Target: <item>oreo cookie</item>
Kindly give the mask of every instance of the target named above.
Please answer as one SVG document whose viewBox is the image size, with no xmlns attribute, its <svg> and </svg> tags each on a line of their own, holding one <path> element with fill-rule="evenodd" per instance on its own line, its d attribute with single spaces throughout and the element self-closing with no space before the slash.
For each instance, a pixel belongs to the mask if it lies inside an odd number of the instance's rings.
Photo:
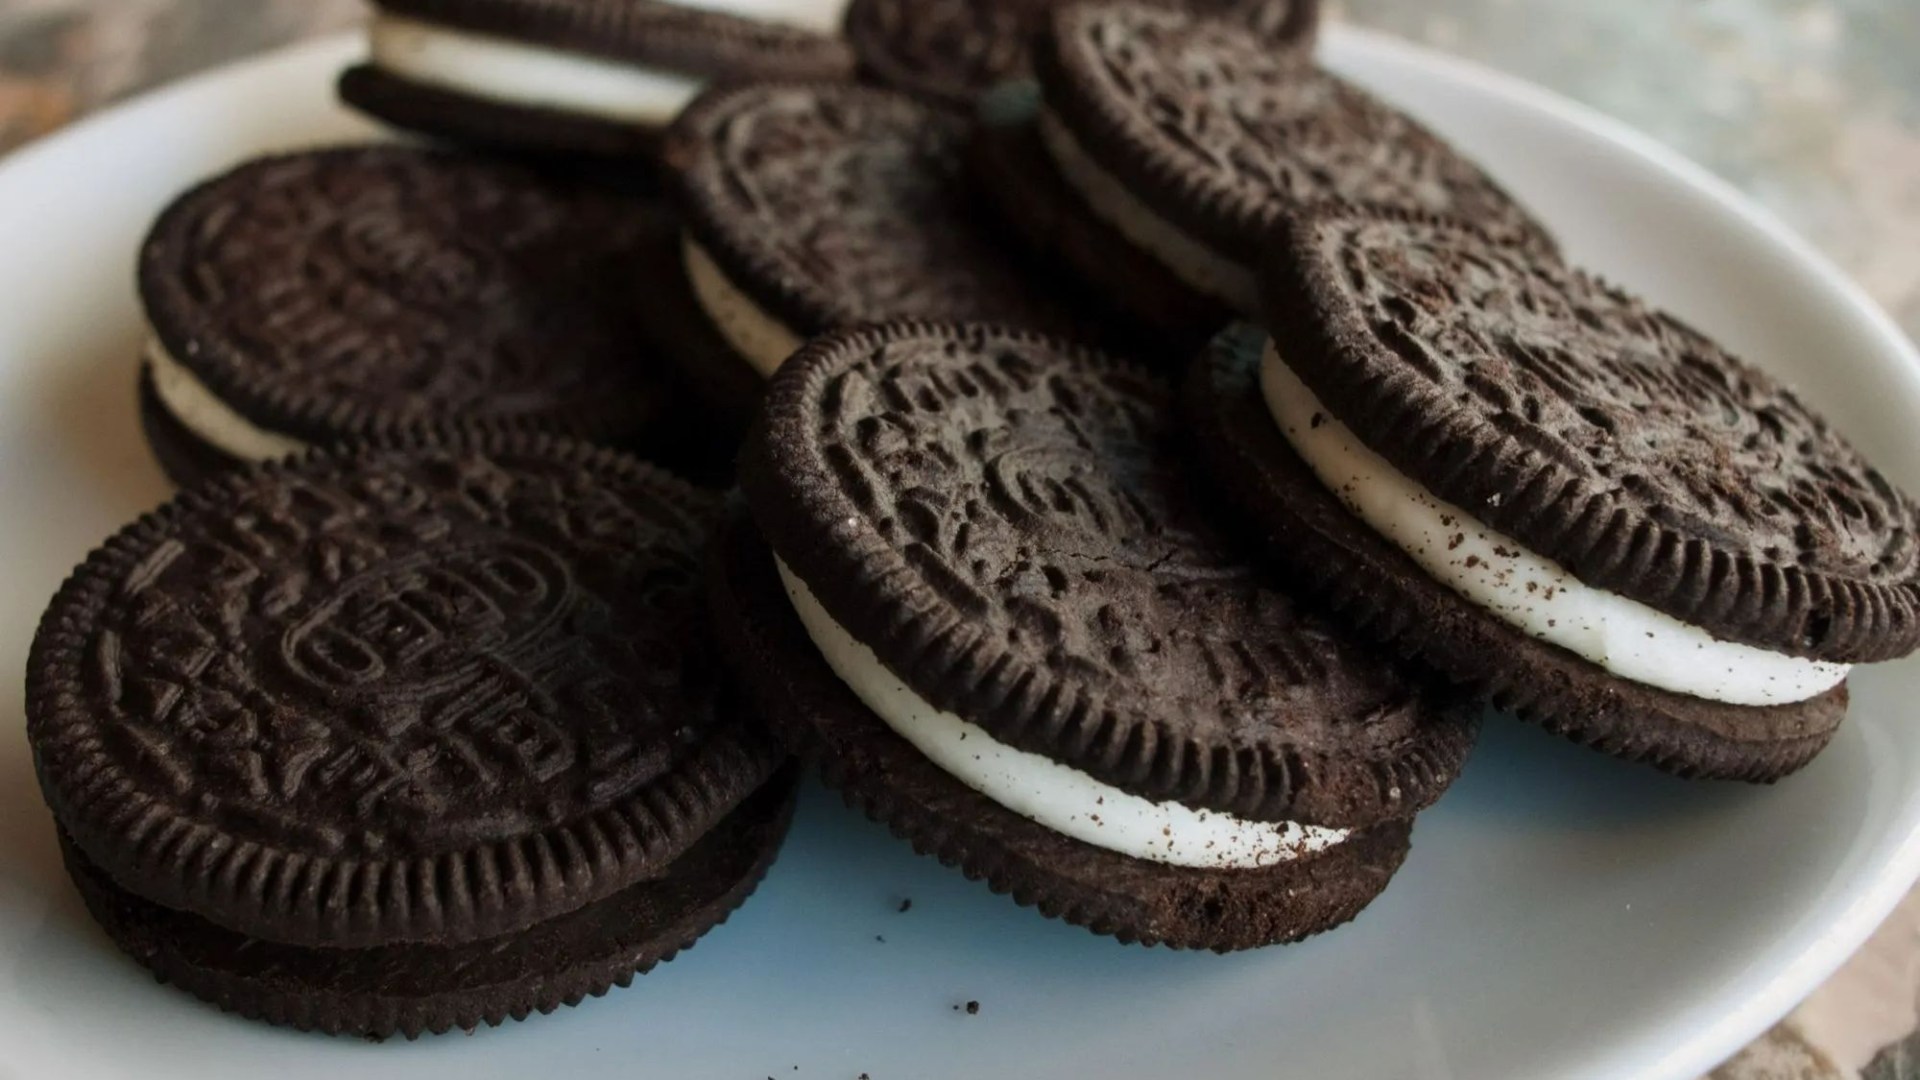
<svg viewBox="0 0 1920 1080">
<path fill-rule="evenodd" d="M 370 60 L 343 73 L 338 90 L 346 102 L 386 122 L 406 129 L 491 149 L 601 159 L 645 158 L 657 152 L 660 131 L 709 83 L 772 79 L 840 79 L 852 75 L 853 55 L 828 24 L 808 20 L 805 6 L 753 2 L 698 6 L 648 0 L 379 0 L 369 28 Z"/>
<path fill-rule="evenodd" d="M 822 761 L 829 782 L 926 851 L 1046 912 L 1128 940 L 1225 951 L 1296 939 L 1350 918 L 1383 887 L 1405 853 L 1412 816 L 1439 796 L 1458 772 L 1474 736 L 1473 717 L 1272 587 L 1189 498 L 1170 393 L 1151 373 L 1054 339 L 1003 328 L 906 322 L 836 333 L 811 344 L 775 377 L 742 458 L 741 485 L 759 534 L 737 525 L 715 557 L 714 610 L 727 650 L 770 724 Z"/>
<path fill-rule="evenodd" d="M 842 27 L 866 77 L 930 101 L 958 108 L 970 108 L 982 93 L 1008 79 L 1030 74 L 1029 44 L 1051 13 L 1068 0 L 850 0 Z M 1272 44 L 1310 46 L 1319 25 L 1319 0 L 1162 0 L 1200 14 L 1227 19 Z"/>
<path fill-rule="evenodd" d="M 857 86 L 771 83 L 716 90 L 689 107 L 669 134 L 668 160 L 685 227 L 685 278 L 698 305 L 654 304 L 648 310 L 665 338 L 682 343 L 675 355 L 704 387 L 737 395 L 722 404 L 744 413 L 758 391 L 742 370 L 766 377 L 809 338 L 835 328 L 906 317 L 984 319 L 1057 332 L 1088 332 L 1092 324 L 981 225 L 960 174 L 965 122 L 892 91 Z"/>
<path fill-rule="evenodd" d="M 775 776 L 783 757 L 713 669 L 698 558 L 719 509 L 716 499 L 618 453 L 540 436 L 504 436 L 475 442 L 364 447 L 241 470 L 184 493 L 107 541 L 65 583 L 44 617 L 29 656 L 27 730 L 38 775 L 83 898 L 115 941 L 161 977 L 241 1014 L 308 1029 L 379 1037 L 501 1022 L 599 994 L 689 945 L 745 898 L 771 861 L 790 812 L 792 776 Z"/>
<path fill-rule="evenodd" d="M 1194 423 L 1224 488 L 1268 529 L 1273 551 L 1379 635 L 1546 726 L 1609 751 L 1688 775 L 1770 780 L 1803 765 L 1827 740 L 1844 715 L 1848 666 L 1905 655 L 1920 644 L 1920 511 L 1790 390 L 1677 320 L 1579 271 L 1536 259 L 1460 223 L 1346 207 L 1298 219 L 1281 230 L 1265 281 L 1277 337 L 1242 331 L 1225 337 L 1193 374 Z"/>
<path fill-rule="evenodd" d="M 411 430 L 462 427 L 540 430 L 671 455 L 677 442 L 672 396 L 636 311 L 635 284 L 674 227 L 663 207 L 581 182 L 467 156 L 388 145 L 323 150 L 256 160 L 185 194 L 160 216 L 140 254 L 139 285 L 151 329 L 142 379 L 142 409 L 156 454 L 179 483 L 194 482 L 225 465 L 294 453 L 309 446 Z"/>
<path fill-rule="evenodd" d="M 1550 252 L 1554 245 L 1543 229 L 1494 180 L 1409 116 L 1312 64 L 1308 49 L 1278 47 L 1231 24 L 1162 6 L 1122 2 L 1062 6 L 1049 17 L 1035 46 L 1034 65 L 1042 99 L 1033 108 L 1001 110 L 986 121 L 1015 131 L 984 133 L 1001 158 L 1044 153 L 1000 163 L 989 191 L 1036 245 L 1051 250 L 1067 219 L 1086 217 L 1071 228 L 1091 235 L 1057 245 L 1086 281 L 1126 304 L 1146 303 L 1188 311 L 1258 309 L 1253 264 L 1276 217 L 1334 199 L 1455 214 L 1482 224 L 1499 238 Z M 1123 270 L 1140 259 L 1128 249 L 1143 252 L 1166 268 L 1155 287 L 1174 286 L 1182 298 L 1177 306 L 1153 299 Z M 1022 183 L 1018 178 L 1044 170 L 1057 174 L 1058 182 Z"/>
</svg>

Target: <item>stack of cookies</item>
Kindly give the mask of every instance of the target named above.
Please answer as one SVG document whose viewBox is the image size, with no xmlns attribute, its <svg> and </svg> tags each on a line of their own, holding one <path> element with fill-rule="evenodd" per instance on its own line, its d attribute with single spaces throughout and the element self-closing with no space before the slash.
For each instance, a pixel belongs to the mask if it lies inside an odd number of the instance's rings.
<svg viewBox="0 0 1920 1080">
<path fill-rule="evenodd" d="M 1566 263 L 1552 234 L 1488 174 L 1406 114 L 1315 65 L 1313 0 L 852 0 L 843 26 L 802 4 L 563 0 L 379 0 L 369 59 L 340 80 L 348 103 L 439 144 L 333 147 L 253 161 L 182 196 L 154 225 L 138 273 L 152 331 L 138 386 L 148 441 L 183 493 L 88 557 L 47 611 L 29 663 L 29 738 L 75 884 L 112 938 L 166 981 L 270 1023 L 382 1037 L 499 1022 L 603 992 L 684 948 L 746 898 L 780 846 L 801 761 L 907 842 L 1021 903 L 1123 941 L 1225 951 L 1295 940 L 1350 920 L 1390 884 L 1419 815 L 1459 776 L 1488 703 L 1608 754 L 1688 777 L 1775 781 L 1808 762 L 1843 721 L 1849 669 L 1920 647 L 1920 510 L 1789 389 L 1670 316 Z"/>
</svg>

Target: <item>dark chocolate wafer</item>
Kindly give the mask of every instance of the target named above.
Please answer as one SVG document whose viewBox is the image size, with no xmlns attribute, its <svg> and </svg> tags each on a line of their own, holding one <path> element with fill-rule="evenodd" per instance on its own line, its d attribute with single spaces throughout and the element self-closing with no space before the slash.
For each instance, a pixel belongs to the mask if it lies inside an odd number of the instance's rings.
<svg viewBox="0 0 1920 1080">
<path fill-rule="evenodd" d="M 1030 73 L 1029 45 L 1051 12 L 1067 0 L 852 0 L 845 13 L 844 30 L 865 75 L 876 81 L 941 104 L 968 109 L 982 93 L 1005 80 Z M 1320 0 L 1166 0 L 1175 5 L 1214 17 L 1229 19 L 1272 45 L 1311 47 L 1319 19 Z"/>
<path fill-rule="evenodd" d="M 701 453 L 664 361 L 658 360 L 640 311 L 653 260 L 673 262 L 676 225 L 660 201 L 573 171 L 540 171 L 463 154 L 381 144 L 313 151 L 257 160 L 193 189 L 163 212 L 141 252 L 140 287 L 153 334 L 148 369 L 169 368 L 153 401 L 175 421 L 166 428 L 207 444 L 209 459 L 271 456 L 304 446 L 423 430 L 543 430 L 641 451 L 683 466 L 700 464 Z"/>
<path fill-rule="evenodd" d="M 689 948 L 751 895 L 779 850 L 792 810 L 793 777 L 777 777 L 716 825 L 658 877 L 642 880 L 592 905 L 497 939 L 454 945 L 403 944 L 355 950 L 293 946 L 251 939 L 197 916 L 158 905 L 124 890 L 62 837 L 62 855 L 90 912 L 120 947 L 159 977 L 233 1013 L 296 1029 L 378 1038 L 469 1030 L 552 1011 L 623 986 Z"/>
<path fill-rule="evenodd" d="M 693 398 L 703 403 L 716 435 L 725 442 L 729 464 L 764 391 L 765 378 L 744 361 L 703 310 L 688 281 L 679 235 L 660 237 L 654 255 L 644 260 L 649 270 L 639 293 L 642 315 L 651 348 L 669 361 L 674 373 Z"/>
<path fill-rule="evenodd" d="M 1504 240 L 1551 250 L 1545 230 L 1490 177 L 1413 118 L 1290 51 L 1278 50 L 1226 22 L 1196 17 L 1164 7 L 1125 2 L 1060 7 L 1049 21 L 1033 58 L 1049 113 L 1086 154 L 1154 214 L 1227 257 L 1251 264 L 1261 249 L 1263 235 L 1276 218 L 1300 206 L 1338 199 L 1448 213 L 1474 221 Z"/>
</svg>

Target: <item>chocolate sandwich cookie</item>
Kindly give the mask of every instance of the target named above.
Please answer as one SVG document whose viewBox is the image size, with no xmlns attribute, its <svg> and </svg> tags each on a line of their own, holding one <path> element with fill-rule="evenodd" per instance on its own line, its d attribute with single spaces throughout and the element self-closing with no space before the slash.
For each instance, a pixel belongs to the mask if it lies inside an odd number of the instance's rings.
<svg viewBox="0 0 1920 1080">
<path fill-rule="evenodd" d="M 316 151 L 257 160 L 187 192 L 161 215 L 140 254 L 139 285 L 151 329 L 142 382 L 142 410 L 155 451 L 174 479 L 187 484 L 222 466 L 283 455 L 315 445 L 418 428 L 465 426 L 545 430 L 656 453 L 674 449 L 677 417 L 639 317 L 638 282 L 675 228 L 662 205 L 476 157 L 392 145 Z"/>
<path fill-rule="evenodd" d="M 302 1028 L 379 1037 L 496 1023 L 596 995 L 684 949 L 746 898 L 773 857 L 790 812 L 792 776 L 775 776 L 783 756 L 713 668 L 699 566 L 718 500 L 619 453 L 541 436 L 507 435 L 474 442 L 364 447 L 239 470 L 191 490 L 117 534 L 73 573 L 45 614 L 29 655 L 27 735 L 76 885 L 110 937 L 159 976 L 236 1012 Z"/>
<path fill-rule="evenodd" d="M 1030 73 L 1029 43 L 1052 11 L 1070 0 L 850 0 L 842 26 L 864 76 L 934 102 L 969 109 L 981 93 L 1006 80 Z M 1310 48 L 1319 23 L 1320 0 L 1156 0 L 1200 14 L 1229 20 L 1272 45 L 1296 45 Z"/>
<path fill-rule="evenodd" d="M 836 333 L 811 344 L 775 377 L 742 458 L 741 485 L 759 534 L 742 522 L 726 535 L 715 561 L 714 612 L 729 654 L 771 725 L 820 759 L 829 782 L 918 847 L 1050 914 L 1128 940 L 1225 951 L 1296 939 L 1349 919 L 1383 888 L 1405 853 L 1412 818 L 1456 776 L 1474 735 L 1472 717 L 1273 588 L 1189 500 L 1170 391 L 1150 373 L 1055 339 L 1003 328 L 906 322 Z"/>
<path fill-rule="evenodd" d="M 1265 287 L 1281 337 L 1243 330 L 1225 336 L 1192 374 L 1193 421 L 1220 485 L 1267 529 L 1272 554 L 1346 610 L 1351 621 L 1544 726 L 1608 752 L 1688 775 L 1770 780 L 1800 767 L 1824 745 L 1844 716 L 1849 665 L 1907 655 L 1920 641 L 1920 525 L 1914 505 L 1790 390 L 1667 314 L 1576 270 L 1536 260 L 1465 225 L 1408 215 L 1342 208 L 1304 218 L 1281 230 Z"/>
<path fill-rule="evenodd" d="M 835 328 L 905 317 L 981 319 L 1059 332 L 1075 332 L 1089 326 L 1061 295 L 981 226 L 960 174 L 965 122 L 893 91 L 847 85 L 762 84 L 710 92 L 686 111 L 670 133 L 667 155 L 684 222 L 684 273 L 697 306 L 650 305 L 648 316 L 667 325 L 660 333 L 681 343 L 674 356 L 711 390 L 749 395 L 726 402 L 739 412 L 757 397 L 757 379 L 769 375 L 808 338 Z"/>
<path fill-rule="evenodd" d="M 338 90 L 347 103 L 398 127 L 492 149 L 615 159 L 652 156 L 662 132 L 680 110 L 709 83 L 775 79 L 838 79 L 851 77 L 854 57 L 816 6 L 761 0 L 706 0 L 694 4 L 643 0 L 376 0 L 368 61 L 343 73 Z"/>
<path fill-rule="evenodd" d="M 989 121 L 981 153 L 999 159 L 988 172 L 990 193 L 1035 246 L 1067 259 L 1085 282 L 1127 304 L 1169 310 L 1179 332 L 1192 311 L 1253 313 L 1258 307 L 1253 268 L 1271 222 L 1290 210 L 1336 199 L 1454 214 L 1479 222 L 1501 239 L 1551 250 L 1548 235 L 1494 180 L 1409 116 L 1312 64 L 1308 49 L 1277 47 L 1229 23 L 1147 3 L 1094 3 L 1063 6 L 1051 14 L 1035 44 L 1034 64 L 1041 98 L 1026 114 L 1003 107 Z M 1142 285 L 1139 251 L 1164 266 L 1151 289 L 1181 294 L 1177 304 Z M 1057 181 L 1022 181 L 1047 170 Z"/>
</svg>

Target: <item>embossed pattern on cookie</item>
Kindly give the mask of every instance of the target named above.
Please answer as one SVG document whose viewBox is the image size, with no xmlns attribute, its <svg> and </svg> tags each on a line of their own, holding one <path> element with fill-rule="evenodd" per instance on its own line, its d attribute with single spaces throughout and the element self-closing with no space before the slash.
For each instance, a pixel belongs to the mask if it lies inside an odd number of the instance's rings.
<svg viewBox="0 0 1920 1080">
<path fill-rule="evenodd" d="M 1267 299 L 1276 316 L 1293 329 L 1286 360 L 1331 411 L 1399 469 L 1433 492 L 1565 566 L 1585 583 L 1619 592 L 1729 639 L 1817 659 L 1864 662 L 1904 655 L 1920 640 L 1920 510 L 1791 390 L 1675 318 L 1583 272 L 1530 258 L 1463 225 L 1416 216 L 1340 208 L 1292 223 L 1269 264 Z"/>
<path fill-rule="evenodd" d="M 1157 213 L 1222 250 L 1250 257 L 1257 253 L 1262 231 L 1288 210 L 1335 199 L 1458 215 L 1507 240 L 1552 249 L 1544 230 L 1491 178 L 1414 119 L 1294 53 L 1277 50 L 1226 21 L 1198 18 L 1146 3 L 1065 6 L 1051 19 L 1034 59 L 1048 102 L 1089 154 L 1141 196 Z"/>
<path fill-rule="evenodd" d="M 1029 44 L 1050 13 L 1068 0 L 852 0 L 847 9 L 844 30 L 863 68 L 879 81 L 933 101 L 961 107 L 970 106 L 979 94 L 1006 79 L 1029 73 Z M 1310 47 L 1318 24 L 1320 0 L 1163 0 L 1171 5 L 1230 20 L 1271 44 Z"/>
<path fill-rule="evenodd" d="M 75 574 L 46 615 L 32 654 L 29 729 L 48 802 L 90 860 L 142 895 L 269 941 L 334 946 L 469 940 L 506 932 L 599 899 L 662 867 L 765 777 L 772 764 L 722 698 L 703 640 L 698 554 L 716 509 L 713 500 L 627 457 L 530 438 L 469 447 L 376 450 L 251 471 L 189 493 L 116 536 Z"/>
<path fill-rule="evenodd" d="M 668 159 L 674 166 L 690 233 L 732 282 L 802 338 L 841 326 L 908 317 L 985 319 L 1063 332 L 1081 329 L 1083 323 L 982 226 L 961 179 L 962 120 L 890 91 L 860 87 L 764 84 L 706 95 L 689 108 L 669 135 Z"/>
<path fill-rule="evenodd" d="M 771 387 L 762 423 L 743 455 L 742 483 L 762 531 L 833 616 L 934 705 L 979 724 L 997 739 L 1056 759 L 1130 792 L 1258 818 L 1404 816 L 1453 773 L 1471 730 L 1432 721 L 1436 709 L 1384 659 L 1357 647 L 1261 577 L 1198 505 L 1183 469 L 1168 391 L 1148 373 L 1055 340 L 993 328 L 904 323 L 836 336 L 807 350 Z"/>
<path fill-rule="evenodd" d="M 296 154 L 252 162 L 187 194 L 162 215 L 142 253 L 139 282 L 155 333 L 167 356 L 256 426 L 313 442 L 420 426 L 464 422 L 535 427 L 603 439 L 631 439 L 662 405 L 659 375 L 650 369 L 630 290 L 648 240 L 666 226 L 657 207 L 511 165 L 400 146 L 368 146 Z"/>
</svg>

